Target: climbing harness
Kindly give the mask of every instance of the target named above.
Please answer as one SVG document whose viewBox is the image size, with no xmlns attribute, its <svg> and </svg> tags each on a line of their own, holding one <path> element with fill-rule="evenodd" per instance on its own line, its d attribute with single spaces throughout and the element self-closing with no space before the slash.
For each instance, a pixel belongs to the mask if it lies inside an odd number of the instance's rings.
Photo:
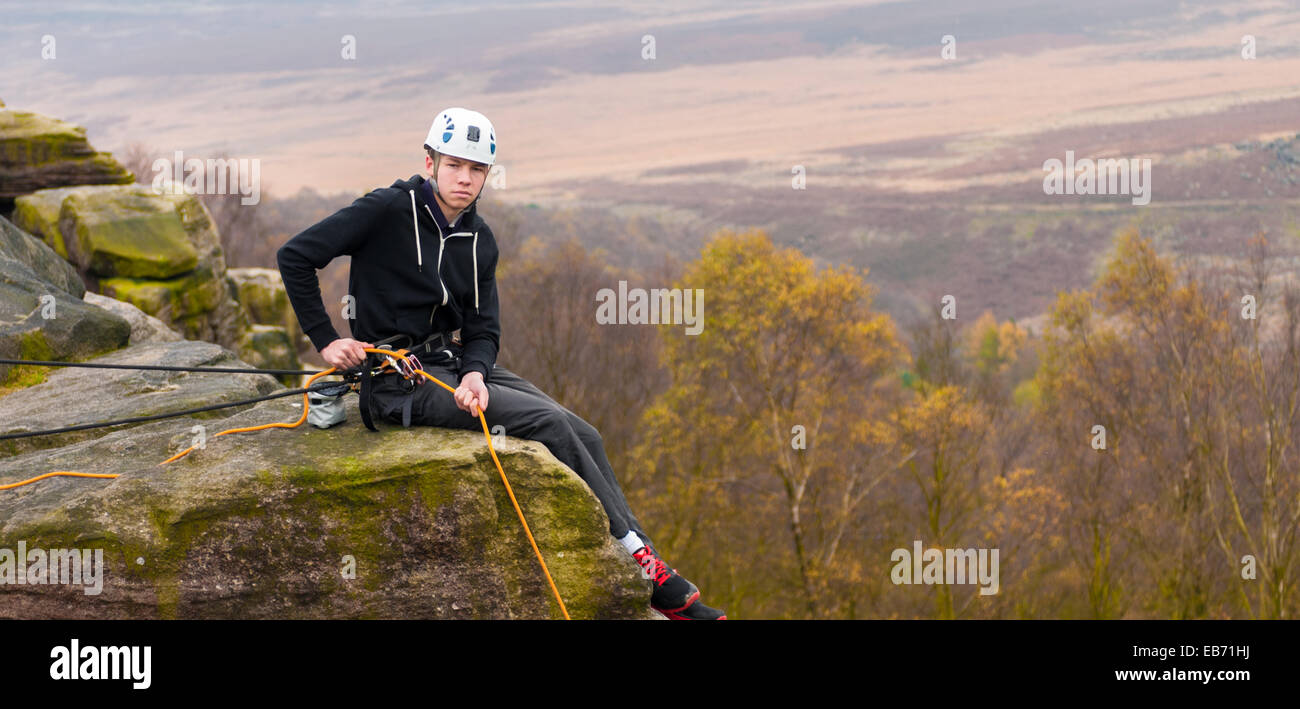
<svg viewBox="0 0 1300 709">
<path fill-rule="evenodd" d="M 360 373 L 358 385 L 360 400 L 359 408 L 363 423 L 369 431 L 377 431 L 371 411 L 372 394 L 376 376 L 395 374 L 402 376 L 402 386 L 406 394 L 402 406 L 402 426 L 410 428 L 413 399 L 412 391 L 425 381 L 414 373 L 424 370 L 417 355 L 421 355 L 431 362 L 454 362 L 459 359 L 452 351 L 452 347 L 460 347 L 460 342 L 455 333 L 438 332 L 417 344 L 411 344 L 414 338 L 401 334 L 382 339 L 374 343 L 377 350 L 393 351 L 393 347 L 399 343 L 406 344 L 401 350 L 406 354 L 405 358 L 396 358 L 389 354 L 370 355 Z"/>
<path fill-rule="evenodd" d="M 245 400 L 181 411 L 94 424 L 86 424 L 51 430 L 0 435 L 0 440 L 43 435 L 154 420 L 247 404 L 301 393 L 303 397 L 303 412 L 296 422 L 281 422 L 224 430 L 213 437 L 258 431 L 274 428 L 298 428 L 311 417 L 312 395 L 338 397 L 353 389 L 364 394 L 360 409 L 367 427 L 374 431 L 369 411 L 369 389 L 376 374 L 402 376 L 404 381 L 422 383 L 426 379 L 454 394 L 456 389 L 434 377 L 423 369 L 413 352 L 404 348 L 393 349 L 392 345 L 405 335 L 375 343 L 383 346 L 364 349 L 368 355 L 374 355 L 359 369 L 343 373 L 346 381 L 315 383 L 317 379 L 339 372 L 333 367 L 321 371 L 267 370 L 228 368 L 180 367 L 157 365 L 116 365 L 26 360 L 0 359 L 0 364 L 54 366 L 85 366 L 109 368 L 201 372 L 288 374 L 311 374 L 304 387 Z M 497 456 L 484 414 L 480 409 L 478 414 L 490 455 L 564 618 L 571 619 Z M 414 351 L 429 355 L 444 352 L 454 360 L 450 345 L 459 343 L 449 335 L 438 333 L 427 340 L 414 346 Z M 100 474 L 71 471 L 54 471 L 25 480 L 0 486 L 0 491 L 12 489 L 57 476 L 114 479 L 119 474 Z M 189 447 L 159 464 L 169 464 L 191 453 L 195 447 Z M 378 360 L 379 367 L 370 366 Z"/>
</svg>

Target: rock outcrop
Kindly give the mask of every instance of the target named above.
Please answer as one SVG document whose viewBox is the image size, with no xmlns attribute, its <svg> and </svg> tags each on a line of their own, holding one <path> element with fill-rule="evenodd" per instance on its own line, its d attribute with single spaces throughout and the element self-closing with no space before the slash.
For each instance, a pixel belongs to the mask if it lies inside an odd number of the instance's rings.
<svg viewBox="0 0 1300 709">
<path fill-rule="evenodd" d="M 129 417 L 150 415 L 255 397 L 282 388 L 271 376 L 258 374 L 219 374 L 79 368 L 59 368 L 46 376 L 43 382 L 11 393 L 0 399 L 0 435 L 50 429 Z M 134 346 L 92 360 L 109 364 L 161 364 L 186 367 L 249 367 L 231 352 L 211 343 L 182 341 Z M 48 436 L 0 441 L 0 455 L 11 455 L 39 448 L 55 447 L 103 435 L 103 430 L 88 430 Z M 208 417 L 227 415 L 225 411 Z"/>
<path fill-rule="evenodd" d="M 263 268 L 231 268 L 227 273 L 235 288 L 238 300 L 248 313 L 252 324 L 240 344 L 239 351 L 244 358 L 259 367 L 277 369 L 293 369 L 301 367 L 297 352 L 312 348 L 310 342 L 302 332 L 278 270 Z"/>
<path fill-rule="evenodd" d="M 131 304 L 98 294 L 86 292 L 83 298 L 87 303 L 111 312 L 127 320 L 131 328 L 129 344 L 134 345 L 182 341 L 183 337 L 156 318 L 150 316 Z"/>
<path fill-rule="evenodd" d="M 283 328 L 289 340 L 298 351 L 312 346 L 302 331 L 287 294 L 281 275 L 278 270 L 267 268 L 232 268 L 226 271 L 235 284 L 238 299 L 248 312 L 252 323 Z"/>
<path fill-rule="evenodd" d="M 120 474 L 113 480 L 57 477 L 0 493 L 0 549 L 102 549 L 102 591 L 87 595 L 88 585 L 0 584 L 0 618 L 558 618 L 560 613 L 479 432 L 433 428 L 387 426 L 372 434 L 359 423 L 355 397 L 349 397 L 349 421 L 329 429 L 299 428 L 215 437 L 222 429 L 296 419 L 301 413 L 298 397 L 272 400 L 222 419 L 172 419 L 145 424 L 0 459 L 0 485 L 56 470 Z M 497 436 L 494 446 L 570 614 L 575 618 L 654 618 L 648 604 L 651 588 L 630 557 L 608 533 L 608 519 L 588 486 L 537 442 Z M 151 410 L 216 396 L 210 388 L 237 378 L 226 375 L 163 377 L 140 373 L 99 386 L 63 369 L 25 398 L 22 391 L 0 398 L 0 420 L 9 421 L 40 399 L 78 394 L 79 402 L 53 401 L 39 425 L 54 423 L 55 409 L 62 409 L 61 423 Z M 132 347 L 110 357 L 114 361 L 198 362 L 216 347 L 185 342 Z M 205 431 L 205 446 L 166 467 L 158 463 L 194 442 Z"/>
<path fill-rule="evenodd" d="M 82 299 L 85 288 L 75 271 L 47 246 L 21 231 L 0 216 L 0 357 L 9 359 L 52 360 L 79 359 L 114 350 L 127 344 L 131 330 L 130 324 L 118 315 L 86 303 Z M 0 389 L 14 385 L 19 378 L 28 384 L 38 381 L 45 375 L 33 369 L 0 364 Z"/>
<path fill-rule="evenodd" d="M 133 181 L 133 176 L 108 153 L 96 152 L 87 141 L 85 129 L 67 122 L 33 113 L 0 108 L 0 212 L 9 211 L 16 197 L 45 188 L 89 184 L 125 184 Z"/>
<path fill-rule="evenodd" d="M 233 287 L 226 277 L 226 266 L 220 239 L 208 213 L 195 195 L 158 193 L 143 185 L 117 186 L 89 186 L 48 190 L 18 198 L 14 213 L 15 224 L 38 237 L 78 266 L 82 274 L 98 284 L 99 293 L 130 303 L 178 329 L 189 338 L 209 341 L 236 348 L 248 326 L 246 313 L 236 301 Z"/>
<path fill-rule="evenodd" d="M 17 198 L 14 213 L 15 224 L 37 236 L 59 254 L 73 262 L 101 293 L 134 306 L 189 338 L 210 341 L 236 350 L 243 359 L 260 368 L 297 369 L 300 332 L 277 273 L 268 269 L 227 269 L 219 235 L 207 210 L 196 196 L 183 193 L 157 193 L 143 185 L 87 186 L 44 190 Z M 245 307 L 238 298 L 249 297 L 251 307 Z M 256 313 L 250 324 L 249 312 Z"/>
<path fill-rule="evenodd" d="M 300 365 L 296 348 L 289 338 L 283 327 L 254 324 L 250 326 L 239 343 L 238 348 L 243 358 L 255 367 L 266 369 L 298 369 Z M 285 375 L 281 380 L 288 383 L 293 375 Z"/>
<path fill-rule="evenodd" d="M 0 217 L 0 257 L 16 260 L 21 262 L 31 269 L 38 277 L 73 296 L 79 298 L 83 296 L 86 288 L 75 268 L 39 240 L 19 228 L 7 219 Z"/>
<path fill-rule="evenodd" d="M 217 228 L 199 197 L 180 190 L 157 192 L 150 186 L 127 184 L 131 176 L 106 154 L 95 153 L 86 141 L 83 128 L 34 114 L 0 110 L 0 212 L 12 210 L 10 229 L 35 235 L 75 269 L 61 269 L 73 275 L 77 288 L 85 288 L 133 306 L 188 338 L 213 342 L 237 351 L 241 357 L 260 368 L 299 369 L 298 352 L 307 346 L 274 270 L 249 268 L 244 273 L 229 274 Z M 108 167 L 99 171 L 68 172 L 66 163 L 73 159 Z M 147 321 L 135 319 L 137 338 L 164 335 Z M 40 179 L 25 179 L 33 165 L 45 166 Z M 239 300 L 241 290 L 251 301 L 246 309 Z"/>
</svg>

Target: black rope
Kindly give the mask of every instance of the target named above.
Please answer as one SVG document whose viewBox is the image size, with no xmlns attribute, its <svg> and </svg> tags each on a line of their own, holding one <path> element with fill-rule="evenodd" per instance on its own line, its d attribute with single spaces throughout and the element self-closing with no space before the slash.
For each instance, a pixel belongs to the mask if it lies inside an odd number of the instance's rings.
<svg viewBox="0 0 1300 709">
<path fill-rule="evenodd" d="M 312 392 L 322 391 L 333 388 L 342 393 L 347 385 L 339 382 L 318 382 L 309 387 L 287 390 L 249 399 L 212 405 L 175 412 L 136 417 L 105 422 L 84 424 L 49 430 L 15 433 L 0 435 L 0 441 L 55 434 L 157 420 L 250 404 L 277 398 Z"/>
<path fill-rule="evenodd" d="M 234 373 L 284 375 L 310 375 L 317 374 L 320 370 L 259 369 L 253 368 L 231 368 L 191 367 L 160 365 L 133 365 L 81 362 L 43 361 L 8 359 L 0 359 L 0 364 L 45 366 L 58 367 L 72 367 L 139 370 L 173 371 L 213 373 Z"/>
</svg>

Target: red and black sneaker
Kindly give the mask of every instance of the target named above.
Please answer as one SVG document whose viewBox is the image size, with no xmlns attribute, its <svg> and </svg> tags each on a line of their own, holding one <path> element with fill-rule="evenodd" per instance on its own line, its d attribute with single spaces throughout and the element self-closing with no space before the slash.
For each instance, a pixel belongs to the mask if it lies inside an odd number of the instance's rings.
<svg viewBox="0 0 1300 709">
<path fill-rule="evenodd" d="M 697 600 L 682 610 L 675 612 L 661 611 L 669 620 L 726 620 L 726 616 L 722 610 L 707 606 L 697 599 Z"/>
<path fill-rule="evenodd" d="M 655 583 L 650 606 L 664 613 L 683 610 L 698 599 L 700 593 L 693 583 L 681 576 L 672 568 L 662 561 L 650 546 L 643 546 L 632 554 L 637 563 L 641 565 L 644 575 Z"/>
<path fill-rule="evenodd" d="M 645 574 L 654 581 L 655 586 L 650 606 L 670 619 L 681 620 L 706 620 L 725 619 L 725 615 L 719 610 L 706 606 L 699 601 L 700 594 L 698 588 L 661 560 L 651 547 L 645 545 L 632 554 L 635 560 L 641 565 Z"/>
</svg>

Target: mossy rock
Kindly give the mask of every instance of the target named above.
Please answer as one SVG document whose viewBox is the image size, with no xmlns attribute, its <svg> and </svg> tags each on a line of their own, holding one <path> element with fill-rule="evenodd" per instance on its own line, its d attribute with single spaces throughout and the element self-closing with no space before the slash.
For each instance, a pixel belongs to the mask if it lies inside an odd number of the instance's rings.
<svg viewBox="0 0 1300 709">
<path fill-rule="evenodd" d="M 191 243 L 186 229 L 173 201 L 142 186 L 71 191 L 63 201 L 60 213 L 60 231 L 69 239 L 74 239 L 78 265 L 97 276 L 162 279 L 178 276 L 194 269 L 199 264 L 199 254 Z"/>
<path fill-rule="evenodd" d="M 6 257 L 22 262 L 33 270 L 37 276 L 77 298 L 81 298 L 85 292 L 85 287 L 75 268 L 39 239 L 23 230 L 5 218 L 0 216 L 0 257 Z"/>
<path fill-rule="evenodd" d="M 136 306 L 144 312 L 165 322 L 180 325 L 182 332 L 189 332 L 194 329 L 184 327 L 184 323 L 200 319 L 223 303 L 229 294 L 225 282 L 214 278 L 206 268 L 197 270 L 178 278 L 163 280 L 124 278 L 106 278 L 99 282 L 101 293 Z"/>
<path fill-rule="evenodd" d="M 10 110 L 0 111 L 0 164 L 11 165 L 37 165 L 63 159 L 86 157 L 89 152 L 84 128 L 62 120 L 30 112 Z"/>
<path fill-rule="evenodd" d="M 16 199 L 13 214 L 13 222 L 17 227 L 38 238 L 48 245 L 62 258 L 69 261 L 74 261 L 59 226 L 59 218 L 64 198 L 76 188 L 52 188 L 21 196 Z"/>
<path fill-rule="evenodd" d="M 299 369 L 300 365 L 296 348 L 285 328 L 271 325 L 252 325 L 246 333 L 238 349 L 241 359 L 258 368 L 269 369 Z M 280 379 L 287 384 L 291 379 L 291 374 Z"/>
<path fill-rule="evenodd" d="M 236 284 L 238 301 L 247 308 L 253 322 L 260 324 L 282 324 L 287 315 L 292 315 L 292 309 L 281 276 L 277 270 L 265 268 L 239 268 L 228 270 L 228 275 Z"/>
<path fill-rule="evenodd" d="M 16 197 L 42 189 L 87 184 L 127 184 L 133 181 L 133 175 L 107 153 L 96 152 L 87 141 L 85 128 L 68 122 L 34 113 L 0 108 L 0 204 L 8 208 Z"/>
<path fill-rule="evenodd" d="M 240 303 L 248 312 L 252 323 L 284 327 L 295 348 L 302 337 L 301 329 L 278 270 L 266 268 L 233 268 L 226 272 L 233 283 Z"/>
<path fill-rule="evenodd" d="M 222 266 L 217 275 L 225 277 L 224 254 L 221 245 L 220 235 L 212 218 L 202 201 L 197 195 L 185 193 L 165 192 L 160 196 L 172 203 L 181 219 L 191 244 L 200 254 L 201 261 L 216 257 L 220 259 Z"/>
<path fill-rule="evenodd" d="M 49 190 L 19 198 L 22 223 L 42 233 L 46 242 L 63 249 L 88 277 L 93 275 L 100 293 L 134 305 L 189 338 L 214 342 L 233 349 L 238 347 L 248 327 L 248 313 L 235 298 L 236 287 L 228 275 L 219 234 L 210 214 L 196 195 L 177 193 L 156 194 L 150 187 L 101 185 Z M 162 251 L 148 245 L 159 238 L 177 248 L 172 251 L 184 257 L 171 263 L 158 257 Z M 86 239 L 102 241 L 106 247 L 86 249 L 82 246 Z M 180 271 L 172 276 L 130 275 Z M 149 258 L 134 258 L 142 253 Z"/>
<path fill-rule="evenodd" d="M 17 260 L 0 255 L 0 357 L 11 359 L 76 360 L 121 348 L 128 343 L 131 327 L 126 320 L 114 314 L 86 303 L 54 284 L 41 278 L 32 268 Z M 12 365 L 0 365 L 0 383 L 12 388 L 18 378 L 29 384 L 34 381 L 29 370 L 13 371 Z"/>
<path fill-rule="evenodd" d="M 18 389 L 28 388 L 45 381 L 50 368 L 36 365 L 12 365 L 0 380 L 0 395 L 7 394 Z M 10 358 L 36 361 L 57 361 L 57 355 L 49 345 L 39 330 L 30 330 L 25 332 L 18 333 L 15 339 L 17 344 L 17 356 Z"/>
<path fill-rule="evenodd" d="M 383 425 L 380 433 L 369 433 L 358 420 L 354 397 L 347 398 L 349 422 L 324 430 L 307 427 L 214 437 L 212 430 L 294 420 L 300 415 L 297 398 L 269 401 L 217 423 L 183 419 L 151 423 L 60 448 L 0 459 L 0 485 L 53 469 L 120 474 L 113 480 L 53 478 L 0 495 L 0 548 L 13 548 L 22 539 L 29 549 L 102 548 L 104 561 L 102 593 L 86 596 L 80 589 L 34 585 L 9 587 L 0 618 L 322 619 L 333 618 L 557 619 L 562 616 L 479 432 Z M 649 619 L 650 583 L 609 533 L 609 520 L 586 484 L 537 442 L 498 436 L 495 449 L 570 615 L 576 619 Z M 205 446 L 166 466 L 150 465 L 192 444 L 194 424 L 209 429 Z"/>
</svg>

